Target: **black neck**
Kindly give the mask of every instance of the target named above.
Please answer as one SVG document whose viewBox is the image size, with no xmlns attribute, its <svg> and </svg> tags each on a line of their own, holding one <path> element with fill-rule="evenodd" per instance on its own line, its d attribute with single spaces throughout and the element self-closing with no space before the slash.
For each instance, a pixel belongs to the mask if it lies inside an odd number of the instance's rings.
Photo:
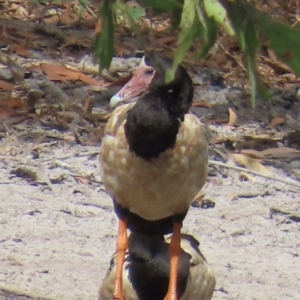
<svg viewBox="0 0 300 300">
<path fill-rule="evenodd" d="M 125 129 L 126 138 L 129 145 L 130 150 L 134 152 L 138 156 L 144 159 L 148 160 L 152 158 L 156 158 L 162 153 L 169 149 L 173 148 L 175 144 L 178 131 L 179 131 L 180 123 L 184 121 L 184 114 L 186 114 L 191 104 L 193 93 L 193 89 L 191 83 L 183 80 L 179 84 L 170 86 L 167 85 L 150 91 L 139 99 L 133 108 L 128 114 Z"/>
</svg>

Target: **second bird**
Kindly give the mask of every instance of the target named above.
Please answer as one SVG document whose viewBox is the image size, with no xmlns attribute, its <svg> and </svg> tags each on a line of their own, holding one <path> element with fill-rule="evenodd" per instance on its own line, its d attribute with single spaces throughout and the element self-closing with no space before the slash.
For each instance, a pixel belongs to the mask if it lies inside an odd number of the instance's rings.
<svg viewBox="0 0 300 300">
<path fill-rule="evenodd" d="M 169 274 L 170 265 L 169 260 L 168 246 L 170 241 L 169 237 L 165 242 L 163 237 L 156 236 L 154 237 L 143 236 L 135 234 L 131 234 L 129 238 L 129 246 L 125 257 L 125 261 L 123 269 L 123 287 L 126 300 L 163 300 L 168 288 Z M 181 234 L 181 250 L 178 268 L 177 294 L 180 300 L 211 300 L 216 283 L 214 272 L 205 259 L 199 248 L 199 243 L 193 236 L 186 234 Z M 116 269 L 116 257 L 114 253 L 111 260 L 109 269 L 100 287 L 98 295 L 98 300 L 111 300 L 111 296 L 113 288 Z"/>
</svg>

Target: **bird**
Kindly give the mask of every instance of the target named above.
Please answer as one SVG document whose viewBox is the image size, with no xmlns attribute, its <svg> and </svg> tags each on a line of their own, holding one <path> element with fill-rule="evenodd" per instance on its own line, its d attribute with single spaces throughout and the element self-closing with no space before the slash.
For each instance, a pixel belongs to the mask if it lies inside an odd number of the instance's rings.
<svg viewBox="0 0 300 300">
<path fill-rule="evenodd" d="M 188 112 L 191 106 L 194 92 L 192 80 L 185 68 L 180 64 L 175 69 L 173 78 L 169 83 L 165 80 L 167 72 L 173 67 L 173 60 L 154 53 L 147 53 L 142 59 L 139 66 L 127 84 L 115 95 L 110 99 L 110 105 L 114 109 L 106 125 L 101 144 L 99 158 L 100 175 L 106 191 L 113 200 L 114 210 L 119 220 L 116 246 L 117 256 L 117 264 L 113 299 L 124 300 L 122 289 L 122 268 L 128 243 L 127 228 L 132 232 L 150 236 L 173 233 L 169 247 L 170 255 L 170 270 L 169 285 L 165 300 L 178 300 L 176 289 L 178 262 L 180 251 L 180 234 L 183 221 L 193 199 L 206 182 L 208 165 L 208 151 L 207 130 L 203 123 L 194 115 Z"/>
<path fill-rule="evenodd" d="M 129 246 L 125 256 L 125 262 L 123 268 L 123 279 L 124 295 L 127 300 L 163 300 L 168 288 L 169 274 L 170 265 L 169 258 L 168 246 L 170 242 L 170 237 L 165 240 L 163 236 L 154 236 L 150 237 L 132 233 L 129 238 Z M 216 283 L 214 272 L 205 259 L 199 248 L 199 242 L 191 235 L 185 234 L 181 234 L 180 242 L 181 244 L 181 251 L 179 260 L 178 271 L 177 293 L 180 300 L 211 300 Z M 98 300 L 109 300 L 113 291 L 115 272 L 116 274 L 116 253 L 114 253 L 110 262 L 110 266 L 103 281 L 100 286 L 98 294 Z"/>
</svg>

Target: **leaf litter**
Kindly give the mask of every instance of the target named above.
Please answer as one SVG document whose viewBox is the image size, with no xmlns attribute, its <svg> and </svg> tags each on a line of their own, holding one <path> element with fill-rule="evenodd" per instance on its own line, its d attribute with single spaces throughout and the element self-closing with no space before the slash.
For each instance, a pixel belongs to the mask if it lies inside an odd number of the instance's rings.
<svg viewBox="0 0 300 300">
<path fill-rule="evenodd" d="M 92 159 L 98 151 L 104 132 L 104 126 L 110 114 L 108 103 L 110 97 L 130 79 L 131 72 L 139 65 L 141 50 L 135 37 L 128 33 L 127 23 L 117 26 L 114 48 L 117 55 L 113 60 L 109 70 L 104 70 L 99 74 L 99 65 L 93 62 L 93 31 L 97 22 L 97 5 L 91 3 L 81 15 L 76 12 L 77 3 L 57 5 L 53 3 L 47 8 L 38 3 L 31 7 L 21 1 L 4 4 L 11 5 L 0 22 L 1 44 L 9 47 L 0 53 L 0 156 L 12 170 L 12 175 L 40 185 L 56 195 L 60 185 L 75 181 L 79 185 L 97 187 L 101 182 L 97 171 L 88 172 L 83 164 L 77 168 L 67 161 L 73 157 Z M 211 135 L 210 152 L 210 184 L 219 189 L 226 180 L 248 181 L 255 184 L 264 178 L 299 188 L 300 166 L 297 162 L 299 158 L 300 107 L 298 91 L 299 78 L 292 74 L 288 67 L 277 60 L 276 56 L 267 45 L 263 45 L 257 64 L 264 82 L 273 87 L 273 97 L 268 103 L 261 99 L 256 110 L 252 109 L 248 84 L 240 50 L 232 39 L 221 32 L 216 45 L 207 58 L 200 63 L 194 58 L 201 45 L 196 42 L 187 55 L 184 63 L 193 78 L 195 86 L 195 96 L 191 110 L 206 124 Z M 175 51 L 177 40 L 167 29 L 169 24 L 164 17 L 146 18 L 140 19 L 142 32 L 147 32 L 146 42 L 157 51 L 168 56 Z M 215 207 L 214 195 L 207 193 L 195 198 L 194 205 L 200 208 Z M 282 215 L 290 220 L 297 220 L 296 208 L 277 208 L 272 210 L 272 215 Z M 75 206 L 67 204 L 59 209 L 72 215 L 82 217 L 93 214 Z M 265 193 L 259 191 L 255 194 L 236 192 L 232 199 L 245 198 L 254 198 Z M 61 153 L 53 157 L 55 149 L 69 147 L 80 149 L 71 154 Z M 74 194 L 88 195 L 85 190 L 78 187 L 73 189 Z M 96 147 L 93 151 L 81 152 L 84 147 Z M 223 170 L 232 169 L 235 173 Z"/>
</svg>

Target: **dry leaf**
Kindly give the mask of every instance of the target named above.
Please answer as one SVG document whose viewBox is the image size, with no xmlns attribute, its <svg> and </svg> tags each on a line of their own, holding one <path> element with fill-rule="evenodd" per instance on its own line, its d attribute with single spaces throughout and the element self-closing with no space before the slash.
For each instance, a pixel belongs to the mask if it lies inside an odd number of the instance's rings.
<svg viewBox="0 0 300 300">
<path fill-rule="evenodd" d="M 235 112 L 230 107 L 228 108 L 229 116 L 229 120 L 228 125 L 230 126 L 234 126 L 237 120 L 237 117 Z"/>
<path fill-rule="evenodd" d="M 166 37 L 157 38 L 157 39 L 153 41 L 152 46 L 161 46 L 174 43 L 176 40 L 177 39 L 173 36 L 164 36 Z"/>
<path fill-rule="evenodd" d="M 270 125 L 271 127 L 275 127 L 279 125 L 281 125 L 285 123 L 285 119 L 281 117 L 275 117 L 271 120 Z"/>
<path fill-rule="evenodd" d="M 50 80 L 62 80 L 60 81 L 67 80 L 81 80 L 81 81 L 91 85 L 103 85 L 103 81 L 101 80 L 96 80 L 92 78 L 87 75 L 75 70 L 73 70 L 61 65 L 42 63 L 41 66 L 43 71 L 47 76 Z"/>
<path fill-rule="evenodd" d="M 271 148 L 276 148 L 279 146 L 278 145 L 277 141 L 268 137 L 257 137 L 245 136 L 244 135 L 243 140 L 236 140 L 234 144 L 234 146 L 236 150 L 249 149 L 253 149 L 258 151 L 262 151 Z"/>
<path fill-rule="evenodd" d="M 276 148 L 270 148 L 262 151 L 258 151 L 249 149 L 241 150 L 241 154 L 243 154 L 250 157 L 259 158 L 291 158 L 300 157 L 300 151 L 296 150 L 292 148 L 284 147 L 280 147 Z"/>
<path fill-rule="evenodd" d="M 102 32 L 102 24 L 101 19 L 99 16 L 98 18 L 95 25 L 94 34 L 96 36 L 100 35 Z"/>
<path fill-rule="evenodd" d="M 6 91 L 13 91 L 14 89 L 14 85 L 1 80 L 0 81 L 0 89 L 2 89 Z"/>
<path fill-rule="evenodd" d="M 285 118 L 286 116 L 286 119 L 290 121 L 294 120 L 294 119 L 291 115 L 286 113 Z"/>
<path fill-rule="evenodd" d="M 271 171 L 256 160 L 241 154 L 232 154 L 232 156 L 235 162 L 236 162 L 250 170 L 258 172 L 258 173 L 267 174 L 271 173 Z"/>
<path fill-rule="evenodd" d="M 23 107 L 24 103 L 24 101 L 20 98 L 11 98 L 9 99 L 2 99 L 0 102 L 0 106 L 5 107 L 15 108 L 19 108 Z"/>
<path fill-rule="evenodd" d="M 192 105 L 192 107 L 201 107 L 206 108 L 210 108 L 213 106 L 209 103 L 201 102 L 193 102 Z"/>
<path fill-rule="evenodd" d="M 200 190 L 193 200 L 193 201 L 198 200 L 199 201 L 203 200 L 203 199 L 205 195 L 205 193 L 201 190 Z"/>
<path fill-rule="evenodd" d="M 13 113 L 12 109 L 8 108 L 4 109 L 0 109 L 0 123 L 4 122 L 4 120 L 5 120 L 13 116 L 14 116 L 14 111 Z"/>
<path fill-rule="evenodd" d="M 14 48 L 15 53 L 21 56 L 28 58 L 33 58 L 33 56 L 31 52 L 22 46 L 21 45 Z"/>
<path fill-rule="evenodd" d="M 271 48 L 267 47 L 267 51 L 269 56 L 272 61 L 277 61 L 277 58 L 274 52 Z"/>
</svg>

